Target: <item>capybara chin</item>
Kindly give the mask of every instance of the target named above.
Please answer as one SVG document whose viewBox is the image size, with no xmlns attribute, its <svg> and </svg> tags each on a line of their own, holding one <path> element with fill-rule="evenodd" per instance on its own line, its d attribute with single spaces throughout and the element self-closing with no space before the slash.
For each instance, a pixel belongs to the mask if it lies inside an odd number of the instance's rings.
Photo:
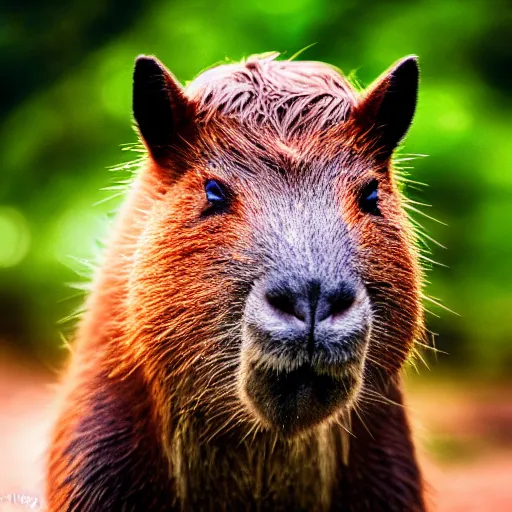
<svg viewBox="0 0 512 512">
<path fill-rule="evenodd" d="M 95 277 L 76 336 L 72 358 L 62 386 L 62 408 L 52 434 L 47 475 L 47 499 L 50 511 L 199 511 L 203 510 L 344 511 L 425 511 L 423 488 L 402 400 L 400 370 L 423 331 L 420 271 L 414 233 L 408 224 L 391 158 L 413 119 L 418 89 L 418 65 L 415 56 L 400 60 L 363 92 L 356 91 L 337 69 L 322 63 L 279 60 L 274 53 L 207 70 L 184 89 L 155 57 L 138 57 L 134 71 L 133 114 L 148 157 L 135 178 L 119 215 L 102 265 Z"/>
</svg>

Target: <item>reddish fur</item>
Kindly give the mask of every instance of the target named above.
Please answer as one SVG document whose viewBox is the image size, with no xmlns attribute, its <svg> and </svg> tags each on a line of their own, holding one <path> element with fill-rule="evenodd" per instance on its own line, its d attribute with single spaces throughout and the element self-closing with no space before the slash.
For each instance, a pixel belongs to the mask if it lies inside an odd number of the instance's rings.
<svg viewBox="0 0 512 512">
<path fill-rule="evenodd" d="M 150 159 L 138 176 L 118 219 L 105 261 L 97 275 L 76 335 L 75 348 L 65 383 L 62 412 L 53 434 L 47 480 L 49 510 L 301 510 L 424 510 L 423 489 L 402 401 L 399 371 L 423 328 L 420 295 L 420 274 L 413 241 L 389 163 L 376 157 L 378 147 L 357 112 L 358 95 L 336 71 L 321 64 L 292 63 L 280 68 L 271 61 L 250 60 L 248 64 L 218 68 L 192 84 L 186 92 L 198 121 L 180 149 L 160 163 Z M 251 266 L 251 255 L 246 252 L 253 227 L 248 219 L 257 217 L 258 202 L 235 202 L 233 215 L 214 218 L 206 225 L 190 220 L 202 210 L 202 185 L 207 177 L 225 178 L 225 161 L 251 171 L 272 188 L 276 168 L 285 169 L 291 179 L 302 179 L 303 167 L 322 168 L 341 157 L 351 170 L 334 181 L 340 196 L 340 213 L 360 247 L 361 271 L 376 303 L 386 304 L 386 314 L 376 338 L 370 346 L 358 414 L 353 411 L 348 466 L 342 463 L 344 435 L 335 421 L 291 441 L 264 430 L 238 397 L 235 379 L 239 334 L 236 329 L 243 304 L 232 303 L 242 287 L 240 276 Z M 252 98 L 250 84 L 296 84 L 302 74 L 319 77 L 316 92 L 310 83 L 303 85 L 310 95 L 307 101 L 292 95 L 284 117 L 277 110 L 260 114 L 273 105 L 268 99 Z M 378 230 L 358 211 L 356 190 L 371 176 L 379 176 L 383 183 L 386 220 Z M 331 94 L 331 103 L 317 106 L 313 98 Z M 310 117 L 296 118 L 310 104 Z M 198 469 L 209 463 L 207 473 Z M 224 85 L 238 84 L 236 91 Z"/>
</svg>

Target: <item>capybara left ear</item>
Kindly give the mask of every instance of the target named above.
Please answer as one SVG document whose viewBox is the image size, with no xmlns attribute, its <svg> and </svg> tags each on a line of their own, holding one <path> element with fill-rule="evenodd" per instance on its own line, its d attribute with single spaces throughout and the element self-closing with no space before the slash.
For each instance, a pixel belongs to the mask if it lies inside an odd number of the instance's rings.
<svg viewBox="0 0 512 512">
<path fill-rule="evenodd" d="M 386 158 L 390 156 L 395 148 L 405 136 L 411 124 L 416 108 L 419 80 L 419 69 L 417 56 L 410 56 L 402 59 L 396 63 L 386 72 L 377 79 L 363 95 L 354 112 L 357 122 L 363 129 L 374 144 L 378 147 L 380 155 Z"/>
<path fill-rule="evenodd" d="M 182 87 L 172 74 L 155 57 L 145 56 L 140 56 L 136 59 L 133 82 L 133 114 L 143 141 L 154 158 L 159 161 L 169 155 L 173 148 L 180 144 L 183 135 L 190 123 L 191 109 L 185 96 Z"/>
</svg>

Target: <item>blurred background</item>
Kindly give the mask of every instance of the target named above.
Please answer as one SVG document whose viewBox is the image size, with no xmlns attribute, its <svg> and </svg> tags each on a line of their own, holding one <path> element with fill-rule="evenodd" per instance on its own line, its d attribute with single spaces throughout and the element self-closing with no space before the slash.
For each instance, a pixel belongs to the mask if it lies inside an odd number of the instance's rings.
<svg viewBox="0 0 512 512">
<path fill-rule="evenodd" d="M 456 314 L 427 301 L 427 321 L 440 353 L 424 353 L 425 362 L 407 370 L 410 409 L 434 503 L 439 511 L 512 511 L 512 150 L 512 6 L 509 0 L 336 1 L 332 0 L 167 0 L 147 2 L 140 0 L 70 0 L 60 3 L 2 0 L 0 7 L 0 305 L 0 494 L 20 490 L 39 494 L 45 435 L 51 416 L 52 385 L 67 353 L 62 340 L 72 337 L 73 314 L 83 301 L 83 293 L 68 285 L 87 281 L 112 216 L 123 197 L 115 189 L 105 190 L 129 175 L 125 171 L 108 169 L 138 156 L 127 149 L 137 141 L 131 118 L 131 78 L 134 59 L 140 53 L 157 55 L 184 84 L 210 65 L 275 49 L 286 58 L 314 42 L 299 58 L 331 62 L 366 86 L 398 58 L 413 53 L 420 56 L 422 75 L 418 112 L 402 152 L 420 156 L 409 162 L 411 179 L 429 185 L 409 187 L 408 196 L 429 205 L 413 216 L 440 245 L 431 242 L 432 259 L 440 263 L 427 272 L 429 294 Z"/>
</svg>

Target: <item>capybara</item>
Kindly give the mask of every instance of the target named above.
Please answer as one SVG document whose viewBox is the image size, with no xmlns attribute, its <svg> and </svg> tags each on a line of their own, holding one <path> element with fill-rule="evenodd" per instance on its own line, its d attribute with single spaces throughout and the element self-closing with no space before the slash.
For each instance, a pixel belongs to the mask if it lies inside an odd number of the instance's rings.
<svg viewBox="0 0 512 512">
<path fill-rule="evenodd" d="M 60 414 L 53 431 L 47 473 L 47 499 L 50 511 L 424 511 L 424 488 L 403 404 L 400 371 L 424 331 L 419 255 L 415 234 L 407 218 L 392 155 L 409 128 L 416 107 L 419 71 L 416 56 L 401 59 L 364 91 L 359 91 L 335 68 L 320 62 L 280 60 L 276 54 L 266 54 L 209 69 L 184 88 L 158 60 L 143 55 L 136 60 L 133 87 L 133 115 L 148 155 L 132 183 L 93 283 L 74 341 L 74 350 L 63 382 Z"/>
</svg>

